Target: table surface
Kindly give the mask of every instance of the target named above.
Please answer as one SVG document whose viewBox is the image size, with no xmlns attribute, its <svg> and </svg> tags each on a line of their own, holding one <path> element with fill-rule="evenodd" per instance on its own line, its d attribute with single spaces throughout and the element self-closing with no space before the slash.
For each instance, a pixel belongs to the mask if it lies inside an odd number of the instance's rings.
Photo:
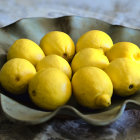
<svg viewBox="0 0 140 140">
<path fill-rule="evenodd" d="M 136 28 L 140 28 L 140 19 L 139 17 L 140 11 L 139 4 L 140 6 L 140 1 L 136 0 L 135 1 L 123 0 L 124 1 L 118 0 L 109 0 L 105 1 L 97 0 L 88 0 L 84 1 L 84 0 L 79 1 L 71 0 L 40 0 L 41 1 L 35 0 L 6 0 L 0 0 L 0 27 L 5 26 L 19 19 L 26 17 L 55 17 L 67 15 L 75 15 L 87 17 L 93 17 L 113 24 L 122 25 L 129 27 Z M 55 140 L 70 139 L 83 140 L 87 139 L 106 140 L 136 140 L 140 139 L 140 110 L 129 110 L 125 111 L 121 117 L 115 122 L 109 125 L 101 127 L 93 126 L 87 123 L 81 119 L 67 119 L 55 118 L 46 123 L 34 126 L 27 125 L 23 125 L 16 122 L 13 122 L 6 118 L 6 117 L 0 109 L 0 140 Z"/>
</svg>

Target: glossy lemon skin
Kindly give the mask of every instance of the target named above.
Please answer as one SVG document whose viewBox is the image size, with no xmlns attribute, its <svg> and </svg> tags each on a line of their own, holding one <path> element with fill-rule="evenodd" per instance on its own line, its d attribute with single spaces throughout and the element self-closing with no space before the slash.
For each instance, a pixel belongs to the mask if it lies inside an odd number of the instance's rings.
<svg viewBox="0 0 140 140">
<path fill-rule="evenodd" d="M 27 60 L 19 58 L 14 58 L 10 60 L 5 63 L 2 68 L 0 72 L 0 83 L 2 86 L 3 87 L 8 91 L 13 94 L 19 94 L 26 93 L 27 91 L 28 84 L 31 79 L 33 78 L 36 73 L 36 70 L 34 66 Z"/>
<path fill-rule="evenodd" d="M 96 30 L 93 30 L 89 31 L 82 35 L 78 40 L 76 46 L 76 52 L 79 52 L 81 49 L 86 48 L 92 48 L 103 49 L 104 52 L 108 51 L 113 45 L 113 42 L 109 35 L 102 31 Z"/>
<path fill-rule="evenodd" d="M 127 58 L 138 61 L 140 62 L 140 50 L 138 46 L 130 42 L 119 42 L 115 44 L 114 44 L 112 48 L 108 51 L 106 53 L 107 58 L 108 56 L 109 61 L 116 60 L 114 59 L 121 58 Z"/>
<path fill-rule="evenodd" d="M 140 89 L 140 64 L 135 61 L 132 60 L 127 58 L 120 58 L 113 60 L 105 69 L 105 71 L 108 75 L 113 83 L 114 93 L 121 96 L 128 96 L 133 94 L 138 90 Z"/>
<path fill-rule="evenodd" d="M 29 61 L 34 65 L 38 64 L 36 63 L 38 62 L 45 57 L 45 55 L 41 48 L 34 42 L 32 40 L 26 39 L 18 39 L 20 40 L 16 40 L 10 48 L 9 48 L 7 56 L 7 60 L 9 60 L 15 58 L 21 58 L 25 59 Z"/>
<path fill-rule="evenodd" d="M 45 55 L 56 54 L 64 58 L 68 61 L 70 62 L 72 59 L 75 53 L 75 46 L 73 41 L 70 37 L 70 36 L 63 32 L 57 31 L 53 31 L 48 33 L 41 39 L 40 44 L 40 45 L 43 50 L 45 54 Z"/>
<path fill-rule="evenodd" d="M 47 56 L 37 63 L 36 67 L 37 71 L 41 71 L 40 70 L 52 67 L 57 68 L 65 73 L 69 78 L 70 79 L 71 79 L 72 71 L 70 66 L 68 62 L 63 58 L 57 55 L 53 54 L 54 55 L 49 55 Z"/>
<path fill-rule="evenodd" d="M 107 57 L 106 57 L 101 49 L 88 48 L 84 48 L 86 49 L 83 49 L 76 54 L 73 59 L 71 65 L 73 72 L 75 72 L 80 68 L 84 67 L 91 66 L 97 67 L 103 69 L 109 64 L 109 61 Z"/>
<path fill-rule="evenodd" d="M 56 109 L 56 108 L 61 106 L 65 104 L 68 101 L 71 96 L 72 92 L 71 83 L 69 79 L 63 72 L 56 68 L 47 68 L 49 69 L 44 69 L 38 72 L 30 82 L 29 85 L 29 89 L 28 89 L 31 100 L 38 106 L 45 109 L 52 110 Z"/>
<path fill-rule="evenodd" d="M 81 105 L 91 109 L 94 109 L 108 107 L 111 103 L 111 97 L 113 93 L 113 86 L 111 81 L 108 75 L 102 70 L 96 67 L 85 67 L 80 69 L 73 75 L 72 79 L 72 83 L 73 93 L 77 100 Z"/>
</svg>

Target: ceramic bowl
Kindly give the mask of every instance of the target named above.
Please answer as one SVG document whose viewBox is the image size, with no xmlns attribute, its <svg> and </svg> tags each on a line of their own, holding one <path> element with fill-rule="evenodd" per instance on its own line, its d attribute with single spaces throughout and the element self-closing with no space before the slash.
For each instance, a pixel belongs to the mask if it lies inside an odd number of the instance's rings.
<svg viewBox="0 0 140 140">
<path fill-rule="evenodd" d="M 90 18 L 85 18 L 73 16 L 65 16 L 67 17 L 53 18 L 32 18 L 22 19 L 12 24 L 7 26 L 0 29 L 0 69 L 6 61 L 6 56 L 8 48 L 13 44 L 15 40 L 22 38 L 26 38 L 30 39 L 34 41 L 38 44 L 43 36 L 48 32 L 56 30 L 65 32 L 71 36 L 75 43 L 82 34 L 90 30 L 101 30 L 105 32 L 110 35 L 114 43 L 122 41 L 127 41 L 132 42 L 140 46 L 140 30 L 136 29 L 133 29 L 116 25 L 112 25 L 108 23 L 96 19 Z M 89 123 L 93 125 L 106 125 L 111 123 L 118 119 L 122 114 L 126 108 L 140 108 L 140 97 L 139 90 L 135 95 L 125 98 L 114 96 L 112 98 L 112 105 L 106 109 L 98 110 L 90 110 L 79 106 L 73 97 L 70 100 L 67 104 L 59 108 L 54 111 L 49 111 L 43 110 L 35 106 L 29 99 L 28 94 L 19 96 L 14 96 L 5 91 L 2 87 L 0 87 L 1 99 L 1 106 L 3 111 L 8 117 L 18 121 L 30 124 L 37 124 L 45 122 L 58 115 L 62 117 L 66 115 L 72 117 L 79 117 L 83 119 Z"/>
</svg>

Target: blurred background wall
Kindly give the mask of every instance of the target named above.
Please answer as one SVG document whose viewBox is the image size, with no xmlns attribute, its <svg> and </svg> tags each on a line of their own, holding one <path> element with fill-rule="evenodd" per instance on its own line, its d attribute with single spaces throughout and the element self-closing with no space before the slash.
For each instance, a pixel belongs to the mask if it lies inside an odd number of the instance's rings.
<svg viewBox="0 0 140 140">
<path fill-rule="evenodd" d="M 103 20 L 109 22 L 113 24 L 119 24 L 127 26 L 136 28 L 140 28 L 140 17 L 139 19 L 140 11 L 140 7 L 139 9 L 140 1 L 138 0 L 133 1 L 131 0 L 81 0 L 0 0 L 0 26 L 4 26 L 19 19 L 26 17 L 56 17 L 66 15 L 74 15 L 88 17 L 92 17 Z"/>
</svg>

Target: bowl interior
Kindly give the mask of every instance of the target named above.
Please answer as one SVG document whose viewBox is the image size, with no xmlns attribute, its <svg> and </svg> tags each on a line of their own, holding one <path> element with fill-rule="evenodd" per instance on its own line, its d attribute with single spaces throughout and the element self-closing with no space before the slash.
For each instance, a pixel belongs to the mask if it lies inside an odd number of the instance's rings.
<svg viewBox="0 0 140 140">
<path fill-rule="evenodd" d="M 124 27 L 115 25 L 112 25 L 108 23 L 94 19 L 89 18 L 75 17 L 63 17 L 59 18 L 52 19 L 42 18 L 35 18 L 23 19 L 16 22 L 8 26 L 4 27 L 0 29 L 0 69 L 6 61 L 6 55 L 9 47 L 13 44 L 15 40 L 22 38 L 27 38 L 32 40 L 38 44 L 43 36 L 47 33 L 55 30 L 62 31 L 70 35 L 73 40 L 74 40 L 75 44 L 80 36 L 84 33 L 90 30 L 95 30 L 95 29 L 104 31 L 105 32 L 110 35 L 114 43 L 122 41 L 128 41 L 134 43 L 139 46 L 140 46 L 140 40 L 139 38 L 140 34 L 140 30 L 137 30 Z M 67 104 L 74 107 L 82 113 L 85 114 L 91 114 L 103 112 L 114 109 L 114 108 L 122 105 L 125 101 L 129 99 L 133 100 L 137 102 L 140 102 L 140 98 L 139 91 L 138 93 L 132 96 L 125 98 L 114 96 L 112 98 L 112 104 L 109 108 L 100 110 L 90 110 L 86 108 L 79 106 L 73 96 Z M 7 92 L 1 87 L 0 88 L 0 92 L 5 95 L 18 102 L 24 105 L 37 110 L 48 111 L 37 107 L 31 102 L 29 98 L 28 93 L 23 95 L 18 96 L 14 96 Z"/>
</svg>

